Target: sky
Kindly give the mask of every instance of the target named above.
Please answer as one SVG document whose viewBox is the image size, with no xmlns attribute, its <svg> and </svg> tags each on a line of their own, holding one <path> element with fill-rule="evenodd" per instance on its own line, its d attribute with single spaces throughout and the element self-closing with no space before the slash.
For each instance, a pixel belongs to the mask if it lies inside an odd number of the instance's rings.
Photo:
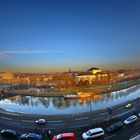
<svg viewBox="0 0 140 140">
<path fill-rule="evenodd" d="M 140 48 L 140 0 L 0 0 L 0 71 L 7 71 L 9 68 L 16 72 L 42 72 L 65 71 L 69 69 L 69 67 L 73 70 L 85 70 L 91 67 L 98 67 L 102 69 L 125 69 L 140 68 L 140 54 L 139 56 Z"/>
</svg>

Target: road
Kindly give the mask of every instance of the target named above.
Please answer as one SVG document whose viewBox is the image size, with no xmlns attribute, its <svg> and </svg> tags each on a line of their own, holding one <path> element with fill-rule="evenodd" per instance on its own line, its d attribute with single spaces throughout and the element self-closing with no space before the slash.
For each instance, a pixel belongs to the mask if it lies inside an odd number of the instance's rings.
<svg viewBox="0 0 140 140">
<path fill-rule="evenodd" d="M 102 110 L 94 112 L 81 114 L 77 114 L 61 116 L 46 116 L 28 115 L 17 114 L 1 113 L 0 116 L 0 130 L 3 129 L 8 128 L 16 130 L 19 134 L 21 134 L 27 132 L 35 132 L 37 128 L 39 133 L 43 132 L 42 131 L 46 132 L 48 129 L 52 131 L 53 135 L 63 132 L 75 132 L 75 134 L 78 140 L 82 140 L 81 135 L 84 132 L 91 128 L 97 127 L 101 127 L 105 129 L 106 131 L 106 127 L 113 123 L 117 121 L 122 121 L 130 115 L 131 115 L 130 110 L 136 109 L 137 111 L 137 115 L 140 111 L 140 98 L 137 99 L 133 101 L 130 101 L 132 105 L 133 106 L 129 108 L 125 108 L 126 103 L 116 106 L 112 108 L 112 115 L 108 114 L 107 110 Z M 124 126 L 121 130 L 114 133 L 110 134 L 105 133 L 105 137 L 99 139 L 116 140 L 123 138 L 123 140 L 127 139 L 126 140 L 140 132 L 140 118 L 139 118 L 136 123 L 132 124 L 128 126 Z M 45 118 L 47 121 L 46 125 L 39 125 L 35 124 L 35 120 L 41 118 Z M 113 119 L 110 121 L 111 117 Z"/>
</svg>

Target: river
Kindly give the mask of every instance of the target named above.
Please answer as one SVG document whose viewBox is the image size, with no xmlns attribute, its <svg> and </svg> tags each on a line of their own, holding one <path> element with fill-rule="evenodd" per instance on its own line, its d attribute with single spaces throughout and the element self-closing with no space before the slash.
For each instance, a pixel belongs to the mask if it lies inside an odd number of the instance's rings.
<svg viewBox="0 0 140 140">
<path fill-rule="evenodd" d="M 18 96 L 10 97 L 6 99 L 1 99 L 0 102 L 0 108 L 13 112 L 18 112 L 26 114 L 43 114 L 48 115 L 73 114 L 78 113 L 89 112 L 91 108 L 92 112 L 93 111 L 102 109 L 116 105 L 127 101 L 132 100 L 140 96 L 140 85 L 139 85 L 126 89 L 115 92 L 108 93 L 104 94 L 94 95 L 91 99 L 90 97 L 86 98 L 74 99 L 66 99 L 62 97 L 40 97 L 22 96 Z"/>
</svg>

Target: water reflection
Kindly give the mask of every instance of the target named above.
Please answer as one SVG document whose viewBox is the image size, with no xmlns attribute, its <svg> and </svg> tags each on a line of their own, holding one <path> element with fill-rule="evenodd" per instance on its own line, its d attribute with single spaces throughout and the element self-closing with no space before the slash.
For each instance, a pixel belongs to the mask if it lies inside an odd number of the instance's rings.
<svg viewBox="0 0 140 140">
<path fill-rule="evenodd" d="M 22 96 L 18 96 L 10 97 L 7 99 L 1 99 L 0 102 L 0 108 L 7 109 L 7 110 L 20 112 L 34 114 L 67 114 L 84 112 L 88 112 L 90 108 L 90 104 L 91 106 L 93 111 L 96 110 L 104 108 L 108 106 L 116 105 L 125 101 L 131 100 L 139 96 L 140 89 L 140 85 L 138 85 L 127 89 L 115 92 L 104 94 L 94 95 L 93 97 L 89 97 L 76 99 L 66 99 L 62 97 L 40 97 Z"/>
<path fill-rule="evenodd" d="M 47 108 L 48 108 L 48 107 L 50 103 L 50 98 L 37 97 L 25 96 L 16 96 L 8 98 L 11 102 L 19 105 L 26 106 L 30 106 L 28 105 L 35 107 L 33 106 L 37 107 L 38 105 L 42 105 Z M 16 100 L 13 100 L 14 99 Z"/>
</svg>

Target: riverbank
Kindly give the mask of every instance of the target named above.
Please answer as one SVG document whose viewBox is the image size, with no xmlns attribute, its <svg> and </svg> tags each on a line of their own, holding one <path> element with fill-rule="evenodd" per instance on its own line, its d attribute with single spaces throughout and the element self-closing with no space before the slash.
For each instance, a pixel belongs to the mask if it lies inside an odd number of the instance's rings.
<svg viewBox="0 0 140 140">
<path fill-rule="evenodd" d="M 139 85 L 140 83 L 140 79 L 133 79 L 135 80 L 130 80 L 118 83 L 110 85 L 109 85 L 104 88 L 99 87 L 100 93 L 104 93 L 103 94 L 117 91 L 125 89 L 132 87 L 136 85 Z"/>
<path fill-rule="evenodd" d="M 87 115 L 92 112 L 99 112 L 107 108 L 107 107 L 111 107 L 114 108 L 114 107 L 118 108 L 120 104 L 121 105 L 125 106 L 125 104 L 130 103 L 131 103 L 131 101 L 140 97 L 138 90 L 140 91 L 140 85 L 137 85 L 130 88 L 123 90 L 121 90 L 117 92 L 112 92 L 114 93 L 99 95 L 102 97 L 96 99 L 96 95 L 95 98 L 88 98 L 88 100 L 84 99 L 70 100 L 66 100 L 63 98 L 41 98 L 33 97 L 27 96 L 29 97 L 16 96 L 10 97 L 5 104 L 1 104 L 3 109 L 1 109 L 2 112 L 10 113 L 18 115 L 24 115 L 24 114 L 28 116 L 56 116 L 74 116 L 87 114 Z M 23 105 L 32 106 L 32 109 L 37 111 L 30 111 L 24 107 Z M 120 102 L 116 100 L 120 98 L 124 98 L 123 100 L 121 99 L 121 102 Z M 15 105 L 14 103 L 18 104 L 16 105 L 18 106 L 13 108 L 12 105 L 16 106 Z M 20 104 L 23 108 L 20 109 Z M 80 111 L 81 106 L 83 111 Z M 43 107 L 38 107 L 39 104 L 39 106 L 41 105 Z M 133 99 L 131 95 L 131 94 L 133 94 Z M 69 109 L 72 110 L 74 111 L 69 111 Z M 48 112 L 50 111 L 54 113 L 52 113 Z M 86 103 L 86 106 L 83 104 Z M 8 108 L 8 104 L 10 105 Z M 97 95 L 98 97 L 100 96 L 98 95 Z M 48 100 L 43 100 L 46 99 Z M 127 97 L 128 95 L 128 99 Z M 14 101 L 15 99 L 15 103 Z M 45 110 L 44 108 L 45 106 Z"/>
<path fill-rule="evenodd" d="M 123 82 L 112 84 L 107 85 L 103 86 L 98 86 L 93 89 L 94 88 L 88 88 L 89 92 L 90 90 L 93 96 L 94 95 L 104 94 L 117 91 L 129 88 L 134 86 L 140 84 L 140 79 L 136 79 L 132 80 L 128 80 Z M 71 92 L 60 92 L 52 90 L 48 90 L 47 92 L 39 92 L 41 93 L 35 92 L 29 92 L 25 89 L 23 90 L 13 90 L 7 91 L 3 94 L 6 96 L 12 96 L 16 95 L 27 96 L 31 96 L 46 97 L 62 97 L 66 94 L 73 93 Z M 72 91 L 75 92 L 77 91 Z"/>
</svg>

